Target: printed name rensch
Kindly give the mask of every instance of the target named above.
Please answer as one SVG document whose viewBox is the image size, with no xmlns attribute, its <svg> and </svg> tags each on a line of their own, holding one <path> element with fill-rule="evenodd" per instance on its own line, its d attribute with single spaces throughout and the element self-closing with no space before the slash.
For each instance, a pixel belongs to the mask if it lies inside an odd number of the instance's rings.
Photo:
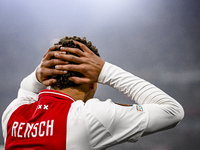
<svg viewBox="0 0 200 150">
<path fill-rule="evenodd" d="M 42 121 L 38 123 L 31 123 L 19 122 L 15 121 L 12 126 L 12 131 L 11 136 L 15 137 L 26 138 L 35 137 L 40 136 L 38 137 L 49 136 L 53 136 L 53 130 L 54 124 L 54 120 L 48 120 L 46 121 Z"/>
</svg>

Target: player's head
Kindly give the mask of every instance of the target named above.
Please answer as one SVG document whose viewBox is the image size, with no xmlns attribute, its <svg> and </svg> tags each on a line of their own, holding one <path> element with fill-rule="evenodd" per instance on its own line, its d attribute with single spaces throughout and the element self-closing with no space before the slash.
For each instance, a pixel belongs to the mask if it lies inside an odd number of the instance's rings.
<svg viewBox="0 0 200 150">
<path fill-rule="evenodd" d="M 77 87 L 81 85 L 77 84 L 76 84 L 68 79 L 69 77 L 74 76 L 83 77 L 83 74 L 79 73 L 80 72 L 68 71 L 67 74 L 61 75 L 54 75 L 51 77 L 57 80 L 57 82 L 51 86 L 54 89 L 58 89 L 60 90 L 71 87 Z M 82 51 L 79 45 L 75 45 L 73 41 L 77 41 L 84 44 L 93 52 L 98 56 L 100 56 L 97 49 L 92 43 L 91 41 L 87 41 L 85 37 L 84 38 L 76 37 L 78 36 L 75 36 L 71 37 L 65 37 L 61 39 L 60 40 L 59 42 L 54 45 L 61 45 L 62 47 L 66 47 L 77 48 L 81 50 Z M 69 62 L 69 64 L 76 64 L 73 62 Z M 54 49 L 57 50 L 59 49 Z"/>
</svg>

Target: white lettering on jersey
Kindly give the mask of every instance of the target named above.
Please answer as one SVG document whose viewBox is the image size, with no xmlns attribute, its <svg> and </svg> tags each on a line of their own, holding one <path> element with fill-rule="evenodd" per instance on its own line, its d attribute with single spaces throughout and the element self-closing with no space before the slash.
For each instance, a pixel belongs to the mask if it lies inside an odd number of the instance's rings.
<svg viewBox="0 0 200 150">
<path fill-rule="evenodd" d="M 48 110 L 48 105 L 44 105 L 44 108 L 42 108 Z"/>
<path fill-rule="evenodd" d="M 37 109 L 41 109 L 48 110 L 48 106 L 50 105 L 39 105 L 38 104 Z M 43 106 L 43 107 L 42 108 L 42 106 Z"/>
<path fill-rule="evenodd" d="M 51 124 L 49 123 L 50 121 L 48 119 L 47 123 L 46 132 L 46 136 L 49 136 L 49 129 L 51 131 L 50 134 L 51 137 L 53 134 L 53 126 L 54 120 L 51 120 Z"/>
<path fill-rule="evenodd" d="M 10 136 L 15 136 L 16 138 L 16 129 L 18 125 L 18 122 L 14 122 L 12 128 L 12 135 Z"/>
<path fill-rule="evenodd" d="M 42 131 L 41 133 L 41 129 L 43 125 L 44 127 L 46 123 L 45 121 L 42 121 L 39 126 L 39 135 L 40 137 L 44 136 L 45 132 L 46 131 Z"/>
<path fill-rule="evenodd" d="M 38 109 L 42 109 L 42 105 L 38 105 Z"/>
<path fill-rule="evenodd" d="M 53 136 L 53 130 L 54 124 L 54 120 L 46 120 L 48 121 L 44 121 L 37 123 L 29 123 L 19 122 L 15 121 L 12 126 L 12 131 L 11 136 L 15 137 L 24 138 L 37 137 L 37 136 L 41 137 L 46 136 Z M 24 132 L 24 133 L 22 132 L 23 130 Z"/>
<path fill-rule="evenodd" d="M 18 134 L 17 135 L 18 137 L 22 137 L 22 135 L 20 135 L 20 130 L 22 130 L 22 129 L 25 124 L 26 123 L 21 122 L 18 129 Z"/>
</svg>

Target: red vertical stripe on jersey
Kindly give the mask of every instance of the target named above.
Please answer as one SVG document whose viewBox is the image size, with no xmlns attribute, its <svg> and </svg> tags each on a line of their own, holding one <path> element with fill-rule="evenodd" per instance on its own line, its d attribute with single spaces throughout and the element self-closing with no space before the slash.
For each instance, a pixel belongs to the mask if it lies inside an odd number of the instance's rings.
<svg viewBox="0 0 200 150">
<path fill-rule="evenodd" d="M 7 136 L 5 148 L 7 150 L 41 150 L 45 149 L 50 150 L 56 150 L 54 149 L 65 150 L 66 148 L 66 137 L 67 133 L 66 129 L 67 125 L 67 116 L 72 103 L 75 101 L 69 96 L 59 92 L 51 90 L 44 90 L 40 92 L 39 99 L 37 102 L 30 104 L 26 104 L 21 106 L 13 112 L 8 122 L 7 127 Z"/>
</svg>

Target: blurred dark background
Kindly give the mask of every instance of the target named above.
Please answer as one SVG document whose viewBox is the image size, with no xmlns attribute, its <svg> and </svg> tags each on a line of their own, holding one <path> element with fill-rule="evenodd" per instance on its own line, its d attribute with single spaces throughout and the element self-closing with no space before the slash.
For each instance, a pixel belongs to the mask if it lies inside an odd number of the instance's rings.
<svg viewBox="0 0 200 150">
<path fill-rule="evenodd" d="M 34 70 L 39 63 L 44 53 L 59 39 L 65 36 L 71 36 L 76 35 L 82 37 L 86 36 L 99 50 L 102 58 L 107 61 L 117 65 L 132 73 L 149 81 L 162 89 L 181 103 L 185 110 L 185 118 L 176 128 L 142 138 L 136 144 L 128 143 L 121 144 L 109 149 L 112 150 L 130 150 L 134 149 L 141 150 L 196 150 L 200 148 L 200 43 L 200 0 L 103 0 L 99 1 L 91 0 L 32 0 L 28 1 L 24 0 L 0 0 L 0 71 L 1 75 L 0 82 L 0 116 L 9 103 L 16 97 L 20 82 L 26 76 Z M 96 96 L 103 100 L 110 98 L 115 102 L 128 103 L 134 103 L 125 96 L 110 87 L 100 85 Z M 3 145 L 2 128 L 0 131 L 0 145 Z"/>
</svg>

